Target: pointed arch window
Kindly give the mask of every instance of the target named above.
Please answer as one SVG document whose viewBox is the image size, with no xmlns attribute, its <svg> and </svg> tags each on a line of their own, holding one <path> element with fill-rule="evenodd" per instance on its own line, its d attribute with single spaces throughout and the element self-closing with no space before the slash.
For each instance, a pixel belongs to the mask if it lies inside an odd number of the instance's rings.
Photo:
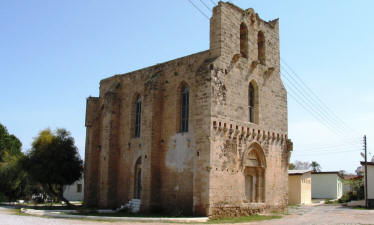
<svg viewBox="0 0 374 225">
<path fill-rule="evenodd" d="M 259 122 L 259 91 L 257 83 L 256 84 L 255 80 L 253 80 L 249 83 L 248 90 L 248 118 L 249 122 L 258 124 Z"/>
<path fill-rule="evenodd" d="M 180 132 L 188 132 L 189 118 L 189 88 L 186 86 L 184 86 L 181 90 L 181 104 L 180 109 L 181 107 L 180 116 Z"/>
<path fill-rule="evenodd" d="M 246 23 L 241 23 L 240 26 L 240 53 L 242 57 L 247 58 L 248 56 L 248 30 L 246 25 L 244 24 Z"/>
<path fill-rule="evenodd" d="M 141 100 L 140 96 L 138 96 L 135 103 L 135 116 L 134 133 L 134 137 L 140 137 L 141 119 Z"/>
<path fill-rule="evenodd" d="M 249 122 L 250 122 L 254 123 L 255 111 L 255 91 L 252 83 L 250 83 L 249 86 Z"/>
</svg>

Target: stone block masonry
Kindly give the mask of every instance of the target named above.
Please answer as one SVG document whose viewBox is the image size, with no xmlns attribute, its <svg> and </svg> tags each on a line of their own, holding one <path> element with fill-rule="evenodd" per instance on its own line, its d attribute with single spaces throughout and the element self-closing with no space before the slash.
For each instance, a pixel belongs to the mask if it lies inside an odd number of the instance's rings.
<svg viewBox="0 0 374 225">
<path fill-rule="evenodd" d="M 213 10 L 213 15 L 210 21 L 210 46 L 209 50 L 125 74 L 116 75 L 100 81 L 100 97 L 87 99 L 86 126 L 85 196 L 83 201 L 87 206 L 116 207 L 123 205 L 133 199 L 140 199 L 141 204 L 140 208 L 144 211 L 163 211 L 173 214 L 198 215 L 216 217 L 246 215 L 263 211 L 286 208 L 288 199 L 288 166 L 292 145 L 287 135 L 287 93 L 280 78 L 279 33 L 278 20 L 267 22 L 260 19 L 253 9 L 243 10 L 230 3 L 220 2 Z"/>
</svg>

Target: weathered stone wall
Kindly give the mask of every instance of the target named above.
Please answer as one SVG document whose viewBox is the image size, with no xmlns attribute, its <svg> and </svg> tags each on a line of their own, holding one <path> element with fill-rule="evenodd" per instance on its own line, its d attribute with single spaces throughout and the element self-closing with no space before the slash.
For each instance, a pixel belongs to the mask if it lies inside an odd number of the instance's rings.
<svg viewBox="0 0 374 225">
<path fill-rule="evenodd" d="M 278 21 L 263 22 L 252 9 L 243 10 L 229 3 L 220 3 L 214 9 L 210 31 L 210 50 L 125 74 L 116 75 L 100 81 L 100 98 L 89 98 L 87 103 L 86 177 L 85 204 L 107 207 L 120 206 L 135 197 L 135 163 L 141 161 L 141 178 L 142 182 L 141 205 L 143 210 L 163 210 L 174 213 L 217 216 L 228 215 L 244 215 L 270 208 L 281 208 L 287 205 L 287 170 L 291 143 L 287 140 L 287 95 L 281 81 L 279 71 L 279 54 Z M 189 86 L 189 132 L 180 132 L 180 95 L 183 85 Z M 250 81 L 255 85 L 258 96 L 256 103 L 256 118 L 253 124 L 248 121 L 248 89 Z M 142 104 L 140 137 L 134 137 L 135 102 L 139 96 Z M 240 25 L 244 21 L 248 30 L 247 56 L 243 57 L 240 53 Z M 257 35 L 260 30 L 265 34 L 265 61 L 257 59 Z M 256 174 L 257 189 L 256 196 L 248 203 L 249 196 L 246 186 L 250 175 Z"/>
<path fill-rule="evenodd" d="M 100 126 L 99 119 L 100 121 L 99 108 L 99 99 L 91 97 L 87 98 L 86 119 L 85 126 L 86 124 L 86 146 L 85 153 L 84 184 L 85 182 L 84 191 L 84 201 L 87 206 L 93 206 L 97 204 L 99 191 L 98 187 L 99 183 L 98 177 L 98 173 L 100 166 L 99 161 L 99 146 L 100 144 L 98 139 L 100 131 Z"/>
<path fill-rule="evenodd" d="M 210 131 L 209 122 L 210 105 L 209 97 L 210 85 L 207 73 L 210 60 L 208 51 L 196 54 L 123 75 L 117 75 L 101 81 L 99 102 L 101 109 L 100 116 L 97 122 L 102 124 L 102 134 L 97 134 L 97 138 L 100 142 L 101 146 L 99 174 L 99 195 L 97 204 L 107 207 L 117 206 L 125 203 L 134 197 L 135 163 L 140 156 L 142 164 L 142 208 L 146 210 L 153 208 L 162 208 L 167 211 L 176 211 L 186 213 L 206 214 L 208 202 L 208 170 L 200 171 L 200 167 L 209 167 L 209 143 L 207 138 Z M 189 132 L 179 133 L 179 109 L 180 89 L 183 84 L 190 88 Z M 141 133 L 140 138 L 134 138 L 133 131 L 135 99 L 138 95 L 142 100 Z M 91 142 L 86 153 L 93 149 Z M 88 165 L 94 160 L 90 159 Z M 90 171 L 90 165 L 86 171 Z M 88 143 L 92 139 L 87 139 Z"/>
<path fill-rule="evenodd" d="M 253 212 L 253 207 L 261 209 L 272 208 L 282 208 L 287 205 L 288 175 L 287 170 L 288 166 L 290 145 L 287 145 L 287 94 L 280 78 L 279 55 L 278 21 L 266 22 L 260 19 L 252 9 L 242 10 L 229 3 L 221 3 L 214 10 L 213 18 L 211 20 L 211 49 L 220 57 L 213 63 L 215 68 L 211 71 L 212 81 L 212 109 L 211 162 L 210 193 L 211 215 L 215 217 L 218 212 L 221 216 L 225 204 L 243 208 L 244 209 L 231 211 L 228 207 L 226 216 L 242 214 L 247 210 Z M 263 151 L 266 161 L 264 182 L 261 181 L 259 195 L 264 195 L 265 201 L 261 203 L 248 203 L 245 194 L 246 184 L 243 163 L 245 159 L 244 152 L 250 151 L 252 143 L 257 143 Z M 255 84 L 257 97 L 256 102 L 257 112 L 256 119 L 253 123 L 249 123 L 248 96 L 250 82 Z M 244 58 L 240 53 L 240 26 L 242 22 L 248 27 L 248 54 Z M 260 31 L 265 35 L 265 62 L 261 63 L 258 57 L 258 51 L 257 38 Z"/>
</svg>

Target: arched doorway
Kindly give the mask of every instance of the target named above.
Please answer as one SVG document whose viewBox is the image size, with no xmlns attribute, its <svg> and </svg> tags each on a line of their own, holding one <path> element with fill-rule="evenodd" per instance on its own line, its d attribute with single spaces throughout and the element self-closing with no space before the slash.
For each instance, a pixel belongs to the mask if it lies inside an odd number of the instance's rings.
<svg viewBox="0 0 374 225">
<path fill-rule="evenodd" d="M 136 162 L 135 166 L 134 175 L 134 198 L 139 199 L 141 199 L 142 184 L 141 167 L 141 157 L 139 157 Z"/>
<path fill-rule="evenodd" d="M 243 161 L 244 168 L 245 184 L 245 196 L 247 201 L 251 203 L 260 202 L 265 202 L 265 157 L 261 148 L 256 145 L 251 148 L 244 156 Z"/>
</svg>

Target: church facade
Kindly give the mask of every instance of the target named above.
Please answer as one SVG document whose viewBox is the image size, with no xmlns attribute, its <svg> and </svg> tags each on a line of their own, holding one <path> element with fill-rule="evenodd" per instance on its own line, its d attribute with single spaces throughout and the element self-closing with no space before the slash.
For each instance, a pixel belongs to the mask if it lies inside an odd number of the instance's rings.
<svg viewBox="0 0 374 225">
<path fill-rule="evenodd" d="M 288 201 L 288 165 L 293 143 L 288 139 L 287 102 L 287 94 L 280 77 L 279 28 L 278 20 L 265 22 L 251 9 L 243 10 L 230 3 L 220 2 L 213 10 L 213 15 L 210 21 L 210 46 L 209 50 L 132 72 L 113 76 L 100 81 L 100 96 L 87 98 L 86 122 L 85 184 L 84 203 L 88 206 L 117 207 L 126 203 L 133 199 L 139 199 L 141 210 L 212 216 L 210 217 L 245 215 L 270 210 L 286 208 Z"/>
</svg>

